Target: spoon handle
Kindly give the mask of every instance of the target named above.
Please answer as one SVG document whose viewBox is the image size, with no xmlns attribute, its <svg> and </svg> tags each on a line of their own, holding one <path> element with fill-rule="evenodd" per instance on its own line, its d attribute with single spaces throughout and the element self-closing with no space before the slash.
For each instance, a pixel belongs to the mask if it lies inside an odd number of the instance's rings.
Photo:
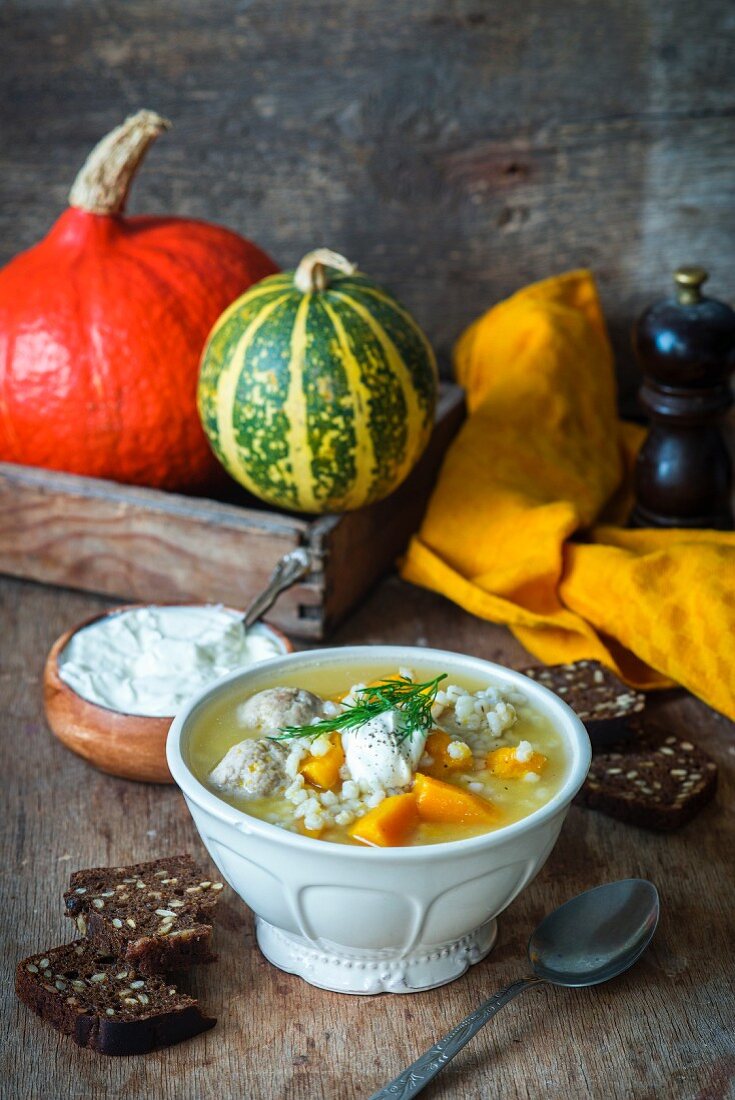
<svg viewBox="0 0 735 1100">
<path fill-rule="evenodd" d="M 525 990 L 541 983 L 545 980 L 534 975 L 519 980 L 500 991 L 484 1002 L 388 1084 L 371 1096 L 368 1100 L 411 1100 L 432 1080 L 500 1009 L 516 996 Z"/>
<path fill-rule="evenodd" d="M 272 605 L 279 594 L 304 576 L 312 566 L 312 559 L 309 551 L 302 547 L 298 547 L 285 555 L 279 560 L 272 574 L 266 587 L 251 603 L 245 612 L 243 621 L 244 629 L 249 629 Z"/>
</svg>

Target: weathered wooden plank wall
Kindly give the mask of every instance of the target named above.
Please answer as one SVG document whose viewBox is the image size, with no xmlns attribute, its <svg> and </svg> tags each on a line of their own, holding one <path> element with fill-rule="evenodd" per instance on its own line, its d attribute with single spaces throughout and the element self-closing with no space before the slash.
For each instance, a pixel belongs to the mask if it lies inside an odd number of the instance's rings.
<svg viewBox="0 0 735 1100">
<path fill-rule="evenodd" d="M 176 129 L 160 141 L 138 183 L 131 208 L 216 218 L 258 239 L 284 266 L 322 242 L 343 251 L 396 290 L 424 324 L 445 360 L 454 337 L 475 314 L 522 283 L 575 265 L 590 265 L 597 274 L 628 388 L 631 382 L 627 330 L 639 307 L 666 287 L 670 268 L 693 259 L 711 267 L 713 292 L 735 298 L 735 121 L 735 9 L 729 0 L 568 0 L 503 3 L 495 0 L 169 0 L 7 0 L 0 9 L 0 260 L 37 239 L 64 204 L 67 188 L 92 143 L 127 113 L 145 104 L 173 118 Z"/>
</svg>

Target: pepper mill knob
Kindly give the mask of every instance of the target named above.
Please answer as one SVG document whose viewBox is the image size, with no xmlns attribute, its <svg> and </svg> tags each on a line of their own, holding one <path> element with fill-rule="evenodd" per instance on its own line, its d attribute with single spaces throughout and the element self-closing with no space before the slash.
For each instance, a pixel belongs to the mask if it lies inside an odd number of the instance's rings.
<svg viewBox="0 0 735 1100">
<path fill-rule="evenodd" d="M 709 275 L 699 266 L 682 266 L 674 274 L 676 294 L 647 308 L 633 328 L 633 345 L 645 379 L 639 393 L 640 403 L 651 418 L 651 428 L 638 456 L 635 474 L 636 505 L 630 523 L 637 526 L 732 529 L 733 517 L 730 502 L 731 462 L 717 421 L 732 401 L 729 377 L 735 367 L 735 312 L 726 304 L 704 296 L 701 290 Z"/>
<path fill-rule="evenodd" d="M 702 301 L 701 287 L 709 278 L 708 273 L 700 266 L 681 266 L 674 274 L 674 278 L 677 288 L 677 300 L 682 305 L 689 305 L 698 303 Z"/>
</svg>

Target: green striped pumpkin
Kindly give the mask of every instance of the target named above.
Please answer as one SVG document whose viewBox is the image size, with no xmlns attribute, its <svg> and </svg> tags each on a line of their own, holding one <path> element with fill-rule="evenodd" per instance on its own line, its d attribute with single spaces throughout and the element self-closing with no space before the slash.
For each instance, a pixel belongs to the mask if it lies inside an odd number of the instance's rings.
<svg viewBox="0 0 735 1100">
<path fill-rule="evenodd" d="M 231 475 L 256 496 L 281 508 L 320 513 L 355 509 L 385 497 L 403 481 L 421 455 L 432 429 L 437 389 L 436 362 L 425 335 L 395 298 L 335 253 L 319 249 L 304 258 L 296 271 L 269 276 L 246 292 L 223 313 L 212 331 L 202 358 L 198 395 L 199 410 L 204 430 L 217 457 Z"/>
</svg>

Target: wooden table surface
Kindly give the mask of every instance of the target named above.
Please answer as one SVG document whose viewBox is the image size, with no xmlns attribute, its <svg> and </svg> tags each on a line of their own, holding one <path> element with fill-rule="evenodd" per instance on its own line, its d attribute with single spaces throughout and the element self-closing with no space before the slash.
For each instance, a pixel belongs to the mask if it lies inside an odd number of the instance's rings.
<svg viewBox="0 0 735 1100">
<path fill-rule="evenodd" d="M 534 990 L 503 1011 L 426 1091 L 427 1098 L 621 1097 L 714 1100 L 735 1095 L 733 968 L 735 889 L 733 881 L 735 736 L 732 725 L 690 697 L 675 692 L 653 701 L 658 716 L 711 752 L 721 766 L 718 800 L 680 833 L 661 837 L 573 807 L 546 868 L 501 917 L 499 943 L 488 958 L 451 986 L 412 996 L 351 997 L 320 991 L 268 965 L 254 945 L 252 914 L 230 892 L 223 900 L 217 938 L 220 963 L 199 969 L 191 984 L 208 1011 L 220 1019 L 216 1028 L 184 1045 L 139 1058 L 109 1059 L 78 1049 L 17 1003 L 11 990 L 16 959 L 69 939 L 70 927 L 62 914 L 61 895 L 70 871 L 83 866 L 131 862 L 186 850 L 205 856 L 180 794 L 172 787 L 138 785 L 99 774 L 54 741 L 44 725 L 39 681 L 45 655 L 57 634 L 106 603 L 97 597 L 2 579 L 0 585 L 2 708 L 1 764 L 4 781 L 2 847 L 2 986 L 4 1033 L 0 1070 L 0 1095 L 10 1097 L 237 1098 L 241 1100 L 357 1100 L 371 1094 L 492 991 L 523 973 L 526 938 L 544 913 L 581 890 L 618 877 L 643 876 L 654 880 L 662 897 L 662 919 L 652 947 L 632 973 L 593 991 Z M 334 642 L 429 643 L 521 666 L 528 656 L 504 629 L 477 621 L 441 599 L 389 578 L 339 633 Z"/>
</svg>

